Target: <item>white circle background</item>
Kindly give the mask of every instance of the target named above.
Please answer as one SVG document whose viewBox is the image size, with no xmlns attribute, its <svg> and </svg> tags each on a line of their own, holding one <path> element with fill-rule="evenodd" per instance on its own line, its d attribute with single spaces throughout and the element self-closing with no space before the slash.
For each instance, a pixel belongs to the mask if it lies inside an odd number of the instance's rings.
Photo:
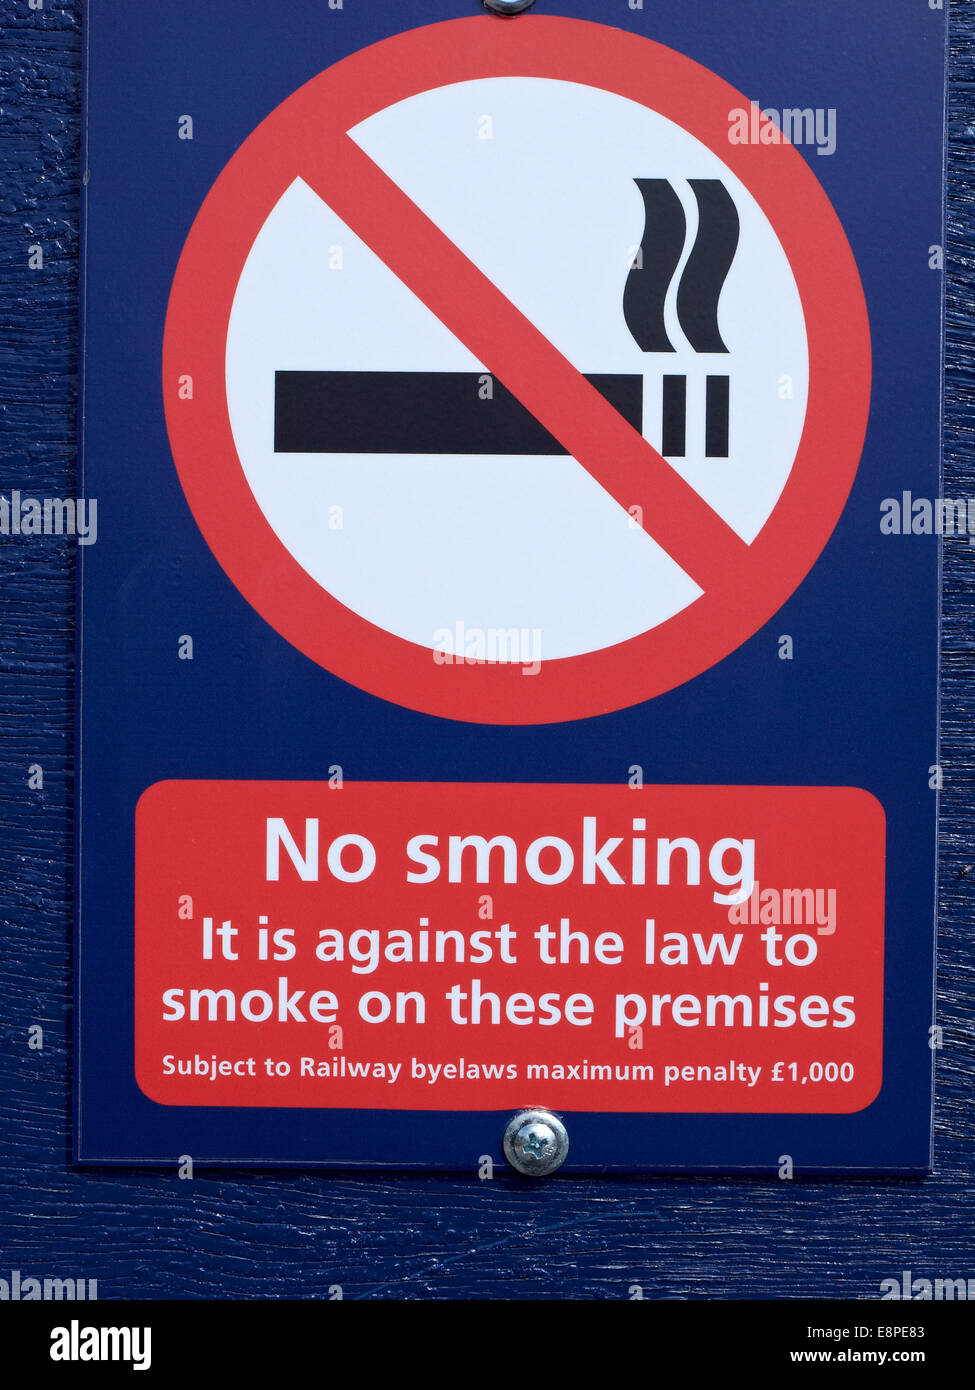
<svg viewBox="0 0 975 1390">
<path fill-rule="evenodd" d="M 446 85 L 386 108 L 349 132 L 354 140 L 581 372 L 644 375 L 644 436 L 659 449 L 663 374 L 688 377 L 687 458 L 669 462 L 745 541 L 753 540 L 774 508 L 794 463 L 807 404 L 808 356 L 802 307 L 788 261 L 768 221 L 744 186 L 707 147 L 661 115 L 615 94 L 568 81 L 506 77 Z M 700 597 L 701 589 L 571 457 L 553 456 L 274 454 L 274 374 L 276 370 L 478 372 L 487 370 L 300 178 L 284 193 L 259 234 L 241 274 L 228 329 L 226 375 L 231 427 L 246 479 L 271 526 L 296 561 L 342 604 L 389 632 L 432 650 L 441 631 L 532 631 L 544 659 L 596 651 L 652 629 Z M 739 246 L 720 299 L 719 324 L 729 354 L 695 355 L 680 331 L 675 309 L 677 283 L 698 229 L 691 178 L 722 178 L 742 222 Z M 634 250 L 643 237 L 644 209 L 636 178 L 669 179 L 684 206 L 688 238 L 664 308 L 672 354 L 643 354 L 627 329 L 622 297 Z M 709 372 L 731 375 L 731 445 L 728 459 L 704 458 L 704 388 Z M 635 479 L 632 497 L 653 533 L 654 496 Z M 791 378 L 791 398 L 779 388 L 783 377 Z"/>
</svg>

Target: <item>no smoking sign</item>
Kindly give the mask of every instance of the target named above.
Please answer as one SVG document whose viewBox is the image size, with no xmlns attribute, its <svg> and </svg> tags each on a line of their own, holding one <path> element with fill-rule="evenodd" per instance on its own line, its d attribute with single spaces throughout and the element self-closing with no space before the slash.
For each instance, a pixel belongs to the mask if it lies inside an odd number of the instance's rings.
<svg viewBox="0 0 975 1390">
<path fill-rule="evenodd" d="M 90 0 L 87 80 L 82 438 L 84 495 L 105 499 L 98 544 L 83 547 L 80 586 L 77 1156 L 80 1162 L 269 1164 L 474 1171 L 487 1159 L 525 1173 L 629 1171 L 769 1173 L 922 1173 L 930 1168 L 935 797 L 937 791 L 937 538 L 889 533 L 890 499 L 938 494 L 944 18 L 921 4 L 878 25 L 862 6 L 784 7 L 760 0 L 630 9 L 615 0 L 588 0 L 573 19 L 532 10 L 507 19 L 441 0 L 416 30 L 396 7 L 219 0 L 185 10 Z M 890 89 L 909 93 L 917 130 L 897 143 L 861 72 L 868 45 Z M 156 56 L 139 103 L 127 97 L 147 51 Z"/>
<path fill-rule="evenodd" d="M 847 499 L 863 445 L 870 391 L 870 336 L 857 267 L 837 215 L 805 159 L 791 144 L 732 144 L 728 120 L 749 101 L 721 78 L 672 49 L 600 24 L 531 14 L 507 23 L 486 17 L 431 24 L 354 53 L 303 86 L 260 125 L 226 165 L 194 222 L 176 272 L 166 319 L 163 380 L 169 436 L 181 483 L 207 543 L 241 594 L 284 637 L 314 661 L 353 684 L 409 708 L 471 722 L 512 724 L 570 720 L 622 708 L 686 683 L 743 644 L 784 604 L 821 554 Z"/>
</svg>

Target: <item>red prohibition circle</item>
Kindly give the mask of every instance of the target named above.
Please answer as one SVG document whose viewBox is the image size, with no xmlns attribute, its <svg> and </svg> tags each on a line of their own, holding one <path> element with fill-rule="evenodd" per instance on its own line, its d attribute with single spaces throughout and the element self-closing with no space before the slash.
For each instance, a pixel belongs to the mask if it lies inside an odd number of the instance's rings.
<svg viewBox="0 0 975 1390">
<path fill-rule="evenodd" d="M 823 550 L 845 504 L 859 463 L 869 408 L 871 365 L 867 309 L 854 257 L 836 213 L 810 167 L 792 145 L 729 144 L 729 112 L 751 103 L 707 68 L 648 39 L 588 21 L 525 14 L 516 23 L 485 16 L 447 21 L 391 37 L 340 61 L 300 88 L 265 119 L 233 156 L 213 186 L 191 229 L 178 264 L 168 306 L 163 349 L 163 386 L 167 424 L 175 464 L 191 510 L 212 552 L 239 592 L 276 631 L 315 662 L 359 688 L 411 709 L 474 723 L 532 724 L 584 718 L 624 708 L 675 688 L 721 661 L 763 626 L 798 587 Z M 274 533 L 248 485 L 232 436 L 226 393 L 225 360 L 230 313 L 242 268 L 262 226 L 292 181 L 328 158 L 355 125 L 395 102 L 450 83 L 501 76 L 552 78 L 600 88 L 658 111 L 711 149 L 750 191 L 780 240 L 797 285 L 805 321 L 809 362 L 808 406 L 797 455 L 782 494 L 758 536 L 716 574 L 687 608 L 645 633 L 596 652 L 546 661 L 529 677 L 514 663 L 437 664 L 430 649 L 390 634 L 343 605 L 304 570 Z M 192 399 L 182 399 L 178 383 L 192 376 Z"/>
</svg>

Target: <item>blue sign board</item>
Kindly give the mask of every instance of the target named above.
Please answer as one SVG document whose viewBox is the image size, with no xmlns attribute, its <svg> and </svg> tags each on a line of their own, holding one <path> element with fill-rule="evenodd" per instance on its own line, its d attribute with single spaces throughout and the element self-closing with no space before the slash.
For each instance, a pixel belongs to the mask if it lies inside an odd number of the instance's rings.
<svg viewBox="0 0 975 1390">
<path fill-rule="evenodd" d="M 968 506 L 940 495 L 945 13 L 929 4 L 825 3 L 801 11 L 758 0 L 663 8 L 632 0 L 590 0 L 502 15 L 460 0 L 368 6 L 360 0 L 217 0 L 179 12 L 94 0 L 87 6 L 82 369 L 82 495 L 97 502 L 98 533 L 81 549 L 75 1119 L 76 1161 L 476 1170 L 509 1161 L 517 1170 L 924 1174 L 931 1156 L 940 535 L 969 532 Z"/>
</svg>

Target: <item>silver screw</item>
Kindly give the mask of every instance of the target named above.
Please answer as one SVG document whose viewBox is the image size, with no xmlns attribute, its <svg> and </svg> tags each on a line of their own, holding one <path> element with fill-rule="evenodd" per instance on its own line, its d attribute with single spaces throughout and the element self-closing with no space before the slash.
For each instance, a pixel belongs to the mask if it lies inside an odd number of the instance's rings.
<svg viewBox="0 0 975 1390">
<path fill-rule="evenodd" d="M 513 15 L 525 11 L 535 0 L 483 0 L 485 7 L 501 15 Z"/>
<path fill-rule="evenodd" d="M 543 1177 L 553 1173 L 564 1163 L 569 1147 L 568 1135 L 563 1122 L 550 1112 L 542 1110 L 526 1110 L 516 1114 L 509 1122 L 504 1133 L 503 1146 L 506 1159 L 516 1171 L 526 1176 Z"/>
</svg>

